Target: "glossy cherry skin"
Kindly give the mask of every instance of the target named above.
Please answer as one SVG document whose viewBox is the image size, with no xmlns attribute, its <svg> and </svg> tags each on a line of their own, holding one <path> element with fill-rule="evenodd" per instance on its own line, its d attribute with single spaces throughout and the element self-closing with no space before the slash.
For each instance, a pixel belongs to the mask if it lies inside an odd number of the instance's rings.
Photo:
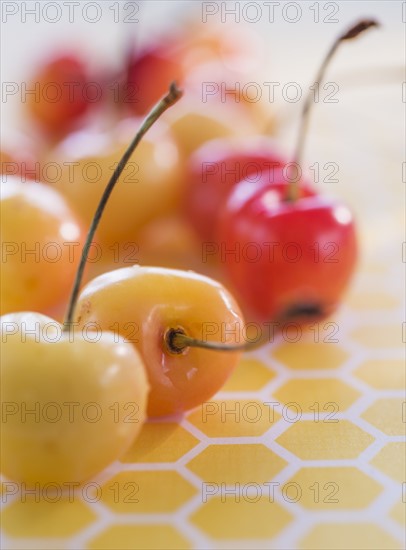
<svg viewBox="0 0 406 550">
<path fill-rule="evenodd" d="M 190 158 L 187 169 L 187 185 L 185 190 L 184 207 L 185 215 L 203 241 L 209 241 L 215 239 L 215 228 L 217 224 L 217 218 L 222 215 L 222 208 L 230 192 L 241 180 L 245 179 L 249 181 L 253 187 L 271 184 L 275 178 L 275 170 L 286 163 L 275 147 L 273 140 L 263 137 L 254 137 L 248 140 L 214 139 L 200 147 Z"/>
<path fill-rule="evenodd" d="M 119 457 L 131 446 L 145 419 L 148 384 L 142 360 L 133 346 L 117 341 L 112 333 L 89 326 L 81 331 L 62 332 L 62 327 L 51 318 L 32 312 L 22 312 L 1 316 L 1 395 L 2 399 L 1 438 L 1 473 L 14 480 L 32 485 L 49 483 L 81 483 L 99 472 Z"/>
<path fill-rule="evenodd" d="M 175 51 L 175 44 L 171 47 L 169 38 L 169 43 L 159 43 L 150 45 L 145 49 L 139 52 L 133 51 L 128 55 L 126 63 L 124 84 L 121 90 L 120 98 L 122 103 L 125 108 L 138 115 L 145 115 L 153 106 L 166 92 L 171 82 L 175 81 L 180 85 L 183 78 L 183 70 L 181 62 Z"/>
<path fill-rule="evenodd" d="M 201 95 L 190 93 L 186 90 L 185 96 L 179 104 L 166 114 L 166 120 L 177 143 L 181 154 L 185 160 L 195 151 L 205 143 L 218 138 L 231 138 L 237 136 L 243 138 L 254 135 L 258 132 L 252 121 L 243 108 L 239 105 L 225 104 L 219 101 L 211 104 L 202 102 Z M 239 124 L 234 124 L 237 119 Z"/>
<path fill-rule="evenodd" d="M 8 176 L 7 181 L 1 184 L 0 217 L 1 230 L 2 262 L 0 277 L 1 314 L 30 309 L 46 313 L 67 299 L 80 258 L 84 237 L 82 225 L 62 195 L 45 184 L 33 182 L 22 183 L 17 176 Z"/>
<path fill-rule="evenodd" d="M 61 136 L 76 126 L 78 122 L 88 110 L 92 103 L 88 98 L 86 86 L 90 79 L 87 68 L 83 60 L 71 53 L 61 53 L 44 62 L 32 79 L 30 89 L 37 85 L 38 93 L 28 96 L 27 107 L 30 114 L 37 123 L 49 134 L 53 136 Z"/>
<path fill-rule="evenodd" d="M 104 246 L 103 257 L 113 256 L 109 248 L 116 243 L 137 243 L 137 233 L 146 223 L 178 209 L 184 180 L 179 163 L 178 149 L 165 123 L 159 121 L 142 140 L 125 168 L 116 187 L 112 193 L 100 223 L 95 241 Z M 59 178 L 49 179 L 50 183 L 63 193 L 81 217 L 85 226 L 89 226 L 104 190 L 128 144 L 142 123 L 139 119 L 131 118 L 122 121 L 109 132 L 100 132 L 93 128 L 69 134 L 48 156 L 47 163 L 54 163 L 61 168 L 56 174 Z"/>
<path fill-rule="evenodd" d="M 181 327 L 191 337 L 230 344 L 243 342 L 243 320 L 241 312 L 235 300 L 225 288 L 214 280 L 196 273 L 162 268 L 133 266 L 116 270 L 97 277 L 84 288 L 79 297 L 75 319 L 79 324 L 79 328 L 89 322 L 95 322 L 104 329 L 116 331 L 136 346 L 145 364 L 151 389 L 148 405 L 148 416 L 155 417 L 180 413 L 196 406 L 211 398 L 222 386 L 237 364 L 240 352 L 224 353 L 204 349 L 188 348 L 179 354 L 170 351 L 164 342 L 168 330 Z"/>
<path fill-rule="evenodd" d="M 309 187 L 302 184 L 299 197 L 295 202 L 286 201 L 287 185 L 282 179 L 278 182 L 253 191 L 247 182 L 241 182 L 232 192 L 227 202 L 224 214 L 219 221 L 218 240 L 228 250 L 237 250 L 237 254 L 229 253 L 223 258 L 224 266 L 237 294 L 249 316 L 261 321 L 269 321 L 302 304 L 316 306 L 320 311 L 320 317 L 328 315 L 337 308 L 354 271 L 357 258 L 357 241 L 353 217 L 347 206 L 335 200 L 316 194 Z"/>
</svg>

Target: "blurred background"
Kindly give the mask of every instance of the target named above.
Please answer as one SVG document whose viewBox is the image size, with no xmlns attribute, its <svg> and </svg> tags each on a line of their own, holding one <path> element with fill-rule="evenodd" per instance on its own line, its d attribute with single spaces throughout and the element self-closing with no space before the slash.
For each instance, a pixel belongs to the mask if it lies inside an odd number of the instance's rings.
<svg viewBox="0 0 406 550">
<path fill-rule="evenodd" d="M 281 92 L 286 83 L 295 82 L 304 90 L 311 86 L 320 61 L 335 36 L 359 17 L 374 17 L 382 24 L 381 28 L 362 37 L 355 44 L 345 45 L 332 63 L 325 80 L 339 85 L 336 103 L 319 102 L 314 110 L 305 152 L 308 164 L 334 162 L 340 166 L 339 182 L 324 183 L 325 189 L 350 200 L 356 211 L 368 205 L 360 221 L 367 240 L 374 248 L 378 243 L 388 245 L 380 227 L 393 226 L 395 232 L 403 227 L 395 226 L 397 217 L 393 215 L 403 201 L 402 168 L 404 145 L 404 88 L 404 25 L 401 2 L 325 2 L 283 3 L 272 8 L 255 2 L 150 1 L 146 2 L 98 2 L 69 7 L 70 2 L 59 4 L 48 2 L 4 2 L 1 9 L 3 18 L 1 66 L 3 89 L 1 125 L 3 144 L 7 144 L 17 131 L 35 137 L 35 126 L 22 105 L 20 93 L 5 94 L 7 83 L 28 84 L 34 80 L 38 68 L 50 55 L 65 51 L 74 52 L 91 66 L 93 74 L 120 71 L 128 48 L 143 48 L 152 44 L 164 49 L 169 36 L 192 47 L 193 40 L 206 33 L 216 36 L 229 35 L 227 49 L 233 41 L 237 51 L 230 56 L 216 55 L 205 61 L 217 64 L 212 73 L 203 71 L 209 82 L 216 80 L 224 69 L 230 82 L 257 82 L 262 92 L 263 121 L 267 115 L 274 122 L 270 130 L 288 157 L 293 150 L 301 106 L 301 101 L 286 101 Z M 265 82 L 279 83 L 270 102 Z M 186 70 L 189 77 L 198 68 L 192 57 Z M 96 116 L 99 120 L 107 115 L 99 110 Z M 197 92 L 193 101 L 203 103 Z M 225 107 L 235 101 L 230 96 Z"/>
</svg>

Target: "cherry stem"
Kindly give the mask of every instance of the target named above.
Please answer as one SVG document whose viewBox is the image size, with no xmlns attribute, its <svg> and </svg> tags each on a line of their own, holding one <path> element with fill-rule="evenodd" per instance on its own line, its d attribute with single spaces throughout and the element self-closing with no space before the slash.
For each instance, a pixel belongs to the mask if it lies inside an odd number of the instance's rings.
<svg viewBox="0 0 406 550">
<path fill-rule="evenodd" d="M 309 91 L 304 104 L 301 117 L 301 122 L 296 147 L 295 153 L 293 157 L 295 165 L 298 171 L 298 177 L 289 183 L 287 197 L 287 201 L 296 201 L 298 197 L 299 193 L 300 170 L 299 170 L 302 159 L 305 140 L 307 133 L 311 108 L 314 103 L 312 91 Z M 371 19 L 366 19 L 358 22 L 347 31 L 336 39 L 324 59 L 319 69 L 315 79 L 315 84 L 319 87 L 325 75 L 326 70 L 332 58 L 342 42 L 353 39 L 366 30 L 373 27 L 379 27 L 379 23 Z"/>
<path fill-rule="evenodd" d="M 244 351 L 258 347 L 263 343 L 261 338 L 254 342 L 245 342 L 241 344 L 226 344 L 219 342 L 209 341 L 205 341 L 194 338 L 187 335 L 182 328 L 178 328 L 174 329 L 169 329 L 165 336 L 165 344 L 171 353 L 181 354 L 189 348 L 199 348 L 217 351 L 233 352 Z"/>
<path fill-rule="evenodd" d="M 261 335 L 256 341 L 247 341 L 240 344 L 225 344 L 221 342 L 209 341 L 202 340 L 189 336 L 182 327 L 168 329 L 164 336 L 164 342 L 168 351 L 173 354 L 181 354 L 185 352 L 190 348 L 198 348 L 216 351 L 228 352 L 251 351 L 267 343 L 267 335 Z M 273 324 L 280 324 L 299 317 L 304 318 L 309 321 L 319 317 L 323 314 L 323 310 L 320 305 L 313 303 L 307 304 L 298 304 L 288 309 L 283 313 L 277 317 Z"/>
<path fill-rule="evenodd" d="M 77 303 L 79 292 L 88 255 L 94 236 L 110 196 L 117 182 L 132 154 L 143 137 L 146 133 L 164 112 L 178 101 L 182 97 L 183 92 L 177 88 L 175 83 L 172 83 L 169 88 L 169 92 L 155 105 L 146 117 L 137 133 L 122 157 L 105 189 L 97 208 L 87 235 L 80 262 L 75 278 L 66 316 L 63 325 L 65 331 L 69 331 L 72 325 L 74 312 Z"/>
</svg>

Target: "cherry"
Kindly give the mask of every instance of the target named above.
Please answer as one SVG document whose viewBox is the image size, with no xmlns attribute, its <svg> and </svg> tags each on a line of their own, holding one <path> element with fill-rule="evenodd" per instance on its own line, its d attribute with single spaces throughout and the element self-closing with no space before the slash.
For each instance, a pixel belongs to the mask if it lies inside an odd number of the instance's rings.
<svg viewBox="0 0 406 550">
<path fill-rule="evenodd" d="M 97 473 L 126 452 L 140 431 L 145 415 L 148 387 L 144 365 L 135 347 L 116 342 L 116 335 L 106 331 L 92 331 L 92 327 L 81 332 L 66 332 L 55 320 L 37 313 L 23 312 L 1 316 L 1 347 L 2 367 L 1 471 L 4 475 L 14 480 L 32 485 L 48 483 L 81 483 Z"/>
<path fill-rule="evenodd" d="M 318 195 L 302 184 L 299 196 L 294 202 L 285 200 L 289 185 L 281 176 L 279 181 L 258 189 L 250 195 L 242 181 L 231 193 L 219 225 L 217 254 L 222 254 L 227 274 L 248 315 L 263 321 L 275 318 L 288 308 L 303 301 L 317 305 L 321 310 L 320 318 L 330 314 L 335 310 L 354 270 L 357 257 L 357 245 L 354 221 L 350 210 L 338 201 Z"/>
<path fill-rule="evenodd" d="M 1 287 L 0 291 L 1 313 L 30 309 L 38 310 L 44 313 L 63 302 L 68 291 L 78 263 L 83 242 L 83 229 L 78 219 L 60 193 L 41 183 L 31 182 L 22 183 L 17 176 L 7 176 L 7 181 L 1 185 L 1 231 L 2 265 L 0 277 Z M 49 278 L 56 283 L 50 286 Z"/>
<path fill-rule="evenodd" d="M 95 323 L 103 329 L 116 331 L 126 342 L 133 342 L 145 364 L 151 389 L 148 401 L 148 415 L 152 417 L 179 413 L 194 407 L 207 400 L 219 390 L 236 366 L 240 356 L 239 349 L 225 356 L 202 349 L 192 349 L 189 344 L 180 348 L 171 344 L 171 331 L 181 331 L 190 338 L 202 341 L 200 345 L 205 346 L 207 340 L 219 342 L 221 347 L 225 344 L 241 344 L 243 340 L 243 319 L 237 303 L 224 287 L 210 278 L 192 272 L 154 267 L 135 266 L 112 271 L 97 277 L 86 286 L 80 294 L 74 320 L 82 327 L 89 323 Z"/>
<path fill-rule="evenodd" d="M 269 138 L 259 137 L 244 141 L 240 140 L 220 139 L 210 141 L 199 148 L 189 159 L 187 170 L 187 183 L 184 199 L 184 210 L 185 216 L 189 221 L 203 241 L 213 241 L 215 237 L 215 231 L 217 218 L 230 192 L 237 183 L 244 179 L 251 182 L 251 186 L 271 184 L 274 180 L 276 168 L 283 166 L 286 162 L 278 152 L 273 141 Z"/>
<path fill-rule="evenodd" d="M 176 215 L 159 217 L 145 225 L 138 234 L 137 241 L 139 248 L 137 252 L 137 258 L 141 265 L 145 265 L 167 267 L 179 269 L 190 269 L 198 271 L 201 265 L 201 257 L 199 243 L 193 230 L 187 222 L 180 216 Z"/>
<path fill-rule="evenodd" d="M 256 130 L 250 118 L 239 105 L 224 104 L 217 102 L 214 104 L 202 103 L 201 97 L 197 94 L 189 93 L 182 105 L 176 111 L 172 111 L 168 116 L 168 123 L 171 131 L 174 136 L 182 156 L 186 159 L 201 146 L 208 141 L 219 138 L 243 137 L 254 134 Z M 238 117 L 239 125 L 234 123 Z"/>
<path fill-rule="evenodd" d="M 87 68 L 83 60 L 75 54 L 67 52 L 55 55 L 41 65 L 34 76 L 29 88 L 38 90 L 36 94 L 29 94 L 27 104 L 28 111 L 32 117 L 50 136 L 58 138 L 76 126 L 90 108 L 91 103 L 87 98 L 86 86 L 90 79 Z"/>
<path fill-rule="evenodd" d="M 357 257 L 357 245 L 354 221 L 350 210 L 340 202 L 313 193 L 297 177 L 288 183 L 281 172 L 273 184 L 253 189 L 246 178 L 235 187 L 229 197 L 218 227 L 218 241 L 231 251 L 224 262 L 226 271 L 238 295 L 245 305 L 248 313 L 261 320 L 268 320 L 301 302 L 314 304 L 320 311 L 320 316 L 328 315 L 337 307 L 354 271 Z M 328 53 L 315 80 L 320 82 L 329 61 L 341 42 L 355 37 L 366 29 L 378 25 L 373 21 L 362 21 L 338 38 Z M 304 111 L 295 158 L 296 163 L 300 166 L 300 159 L 311 103 L 310 95 L 304 106 Z"/>
<path fill-rule="evenodd" d="M 146 223 L 177 210 L 179 206 L 184 177 L 180 167 L 178 148 L 166 125 L 160 121 L 147 137 L 141 141 L 123 175 L 122 182 L 112 197 L 101 222 L 97 236 L 99 243 L 103 248 L 103 258 L 108 256 L 113 257 L 114 244 L 138 242 L 137 233 Z M 49 183 L 63 193 L 81 217 L 84 224 L 89 225 L 105 186 L 117 165 L 117 161 L 125 151 L 130 138 L 140 124 L 140 119 L 130 118 L 122 121 L 108 132 L 100 132 L 93 128 L 71 133 L 55 148 L 48 154 L 47 165 L 56 165 L 61 169 L 53 175 L 52 170 L 44 171 L 50 175 Z"/>
<path fill-rule="evenodd" d="M 125 65 L 125 76 L 121 91 L 120 98 L 122 103 L 129 111 L 139 115 L 145 115 L 166 90 L 170 82 L 174 80 L 181 81 L 183 78 L 183 70 L 181 61 L 176 51 L 176 43 L 168 39 L 149 45 L 140 51 L 132 50 L 128 53 Z"/>
</svg>

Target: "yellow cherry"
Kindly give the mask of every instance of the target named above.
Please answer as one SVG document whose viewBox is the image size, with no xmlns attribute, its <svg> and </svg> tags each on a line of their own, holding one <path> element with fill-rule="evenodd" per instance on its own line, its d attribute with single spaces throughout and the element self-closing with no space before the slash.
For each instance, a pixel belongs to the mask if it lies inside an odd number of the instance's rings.
<svg viewBox="0 0 406 550">
<path fill-rule="evenodd" d="M 174 211 L 178 208 L 183 187 L 183 179 L 179 162 L 178 148 L 166 125 L 160 121 L 140 143 L 123 171 L 120 181 L 110 199 L 98 229 L 96 240 L 103 248 L 101 260 L 114 259 L 115 243 L 135 243 L 138 230 L 148 222 L 160 216 Z M 135 118 L 123 121 L 109 133 L 101 133 L 95 130 L 89 130 L 70 134 L 46 159 L 48 182 L 61 191 L 75 208 L 86 226 L 90 224 L 106 183 L 111 177 L 131 138 L 140 124 L 140 120 Z"/>
<path fill-rule="evenodd" d="M 8 176 L 7 181 L 1 184 L 1 259 L 2 263 L 0 300 L 2 314 L 14 311 L 31 309 L 46 313 L 65 299 L 78 265 L 83 243 L 83 231 L 78 219 L 59 192 L 44 184 L 33 182 L 22 183 L 16 176 Z"/>
<path fill-rule="evenodd" d="M 240 345 L 244 342 L 242 314 L 235 300 L 220 283 L 197 273 L 154 267 L 133 266 L 116 270 L 97 277 L 86 286 L 79 296 L 74 319 L 80 328 L 91 322 L 96 323 L 104 330 L 111 330 L 135 345 L 144 361 L 151 388 L 148 404 L 148 415 L 153 417 L 177 413 L 190 409 L 211 398 L 222 386 L 238 362 L 240 355 L 238 350 L 224 354 L 206 349 L 200 349 L 179 343 L 178 335 L 209 344 L 219 344 L 223 346 Z"/>
<path fill-rule="evenodd" d="M 220 101 L 216 102 L 203 102 L 201 97 L 191 93 L 188 101 L 186 101 L 174 112 L 169 113 L 168 118 L 168 123 L 178 145 L 180 152 L 185 159 L 189 157 L 191 153 L 208 141 L 213 139 L 220 138 L 238 136 L 246 136 L 255 134 L 255 128 L 248 116 L 241 107 L 237 105 L 225 104 Z"/>
<path fill-rule="evenodd" d="M 194 230 L 186 220 L 180 216 L 166 216 L 152 221 L 148 224 L 139 232 L 137 240 L 138 247 L 136 261 L 130 262 L 126 260 L 127 266 L 123 262 L 123 266 L 128 267 L 132 264 L 137 263 L 144 265 L 167 267 L 178 269 L 191 269 L 201 271 L 202 263 L 202 255 L 200 249 L 200 243 L 196 235 Z M 121 267 L 117 264 L 114 268 Z M 110 270 L 114 267 L 110 265 Z"/>
<path fill-rule="evenodd" d="M 50 318 L 36 313 L 25 312 L 6 315 L 1 318 L 1 354 L 2 360 L 1 381 L 2 416 L 1 421 L 1 470 L 4 475 L 14 480 L 34 485 L 48 483 L 80 483 L 99 472 L 123 454 L 131 445 L 138 433 L 145 417 L 148 387 L 144 366 L 135 348 L 129 344 L 118 342 L 116 336 L 93 325 L 83 326 L 80 331 L 63 332 L 60 324 Z"/>
</svg>

